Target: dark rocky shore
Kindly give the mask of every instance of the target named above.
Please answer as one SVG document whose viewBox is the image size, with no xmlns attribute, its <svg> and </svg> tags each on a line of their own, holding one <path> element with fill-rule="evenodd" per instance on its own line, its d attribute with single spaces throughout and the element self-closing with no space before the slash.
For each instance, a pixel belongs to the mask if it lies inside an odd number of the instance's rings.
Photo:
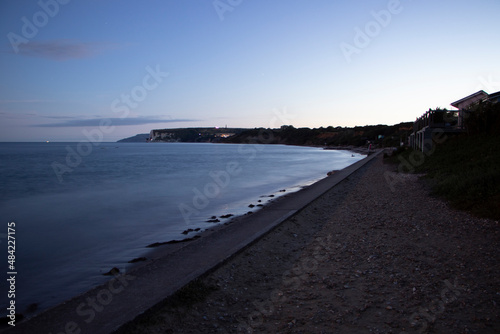
<svg viewBox="0 0 500 334">
<path fill-rule="evenodd" d="M 498 250 L 500 235 L 499 222 L 474 217 L 466 213 L 451 209 L 444 201 L 431 197 L 423 181 L 414 175 L 399 175 L 401 182 L 391 189 L 386 177 L 395 177 L 397 166 L 384 164 L 379 156 L 257 242 L 213 272 L 192 284 L 175 297 L 166 301 L 120 329 L 119 333 L 500 333 L 500 256 Z"/>
</svg>

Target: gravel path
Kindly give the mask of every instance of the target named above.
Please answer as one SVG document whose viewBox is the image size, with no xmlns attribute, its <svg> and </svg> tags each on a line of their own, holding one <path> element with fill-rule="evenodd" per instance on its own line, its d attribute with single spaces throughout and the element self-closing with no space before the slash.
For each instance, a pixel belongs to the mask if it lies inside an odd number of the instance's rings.
<svg viewBox="0 0 500 334">
<path fill-rule="evenodd" d="M 498 251 L 500 227 L 498 222 L 473 217 L 468 214 L 451 209 L 441 200 L 430 197 L 422 181 L 415 175 L 398 175 L 395 171 L 397 166 L 384 164 L 380 156 L 361 169 L 259 241 L 201 280 L 199 294 L 208 293 L 207 298 L 190 306 L 173 306 L 170 301 L 146 313 L 144 317 L 121 329 L 120 333 L 500 333 L 500 256 Z M 390 187 L 386 177 L 404 180 Z"/>
</svg>

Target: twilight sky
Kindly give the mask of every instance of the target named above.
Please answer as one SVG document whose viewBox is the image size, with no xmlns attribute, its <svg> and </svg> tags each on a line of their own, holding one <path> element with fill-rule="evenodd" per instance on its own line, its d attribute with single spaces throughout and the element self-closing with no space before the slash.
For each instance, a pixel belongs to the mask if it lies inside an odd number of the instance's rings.
<svg viewBox="0 0 500 334">
<path fill-rule="evenodd" d="M 102 134 L 104 141 L 112 141 L 159 128 L 228 126 L 233 127 L 278 127 L 285 124 L 297 127 L 348 126 L 375 124 L 393 124 L 414 119 L 430 108 L 447 106 L 452 102 L 482 89 L 489 93 L 500 91 L 500 45 L 498 41 L 500 0 L 370 0 L 150 0 L 146 1 L 118 0 L 3 0 L 0 4 L 0 141 L 83 141 L 89 133 Z"/>
</svg>

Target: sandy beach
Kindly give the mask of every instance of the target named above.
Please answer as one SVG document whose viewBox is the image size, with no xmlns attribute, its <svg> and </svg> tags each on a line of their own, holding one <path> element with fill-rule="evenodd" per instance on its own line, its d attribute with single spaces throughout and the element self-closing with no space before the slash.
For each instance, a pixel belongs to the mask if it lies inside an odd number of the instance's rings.
<svg viewBox="0 0 500 334">
<path fill-rule="evenodd" d="M 385 177 L 396 175 L 397 166 L 384 163 L 380 155 L 242 252 L 193 284 L 180 296 L 168 299 L 120 329 L 118 333 L 500 333 L 500 257 L 498 251 L 500 236 L 499 222 L 475 217 L 450 208 L 443 200 L 431 197 L 425 182 L 414 175 L 403 175 L 404 181 L 391 188 Z"/>
</svg>

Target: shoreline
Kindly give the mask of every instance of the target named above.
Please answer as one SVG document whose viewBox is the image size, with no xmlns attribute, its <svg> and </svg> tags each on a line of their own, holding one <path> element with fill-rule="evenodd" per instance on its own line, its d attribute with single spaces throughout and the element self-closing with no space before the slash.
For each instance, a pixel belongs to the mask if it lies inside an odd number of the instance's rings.
<svg viewBox="0 0 500 334">
<path fill-rule="evenodd" d="M 312 196 L 316 198 L 336 184 L 366 163 L 376 155 L 362 159 L 332 176 L 325 178 L 302 190 L 289 195 L 286 200 L 277 200 L 251 215 L 235 218 L 235 222 L 217 229 L 216 233 L 209 233 L 206 237 L 197 239 L 195 243 L 188 243 L 168 252 L 168 256 L 160 256 L 149 263 L 138 264 L 133 271 L 117 274 L 112 280 L 85 293 L 45 311 L 27 321 L 19 323 L 19 328 L 46 328 L 50 331 L 61 331 L 68 324 L 77 326 L 85 331 L 92 327 L 92 332 L 97 333 L 97 329 L 102 333 L 106 333 L 136 316 L 174 292 L 209 269 L 219 265 L 244 247 L 253 242 L 290 216 L 296 213 L 299 207 L 304 207 L 304 201 L 310 201 Z M 101 292 L 106 291 L 106 287 L 134 274 L 138 274 L 127 286 L 124 293 L 112 294 L 107 293 L 111 299 L 102 312 L 92 312 L 86 308 L 89 298 L 99 298 Z M 163 285 L 169 287 L 169 292 L 161 296 L 151 290 L 149 297 L 140 285 L 151 285 L 151 280 L 163 280 Z M 212 264 L 206 264 L 206 258 L 198 258 L 196 263 L 189 253 L 195 251 L 200 251 L 206 257 L 206 247 L 211 247 L 214 240 L 220 243 L 210 260 Z M 179 273 L 180 277 L 158 278 L 158 271 L 164 270 L 163 265 L 173 268 L 181 267 L 185 272 Z M 138 297 L 142 302 L 126 311 L 122 310 L 118 311 L 114 306 L 134 304 Z M 234 245 L 227 245 L 227 239 L 235 239 L 236 231 L 240 236 L 240 241 L 235 241 Z M 79 318 L 83 314 L 92 314 L 92 319 L 88 323 Z M 54 323 L 47 326 L 47 319 L 59 319 Z M 193 269 L 186 269 L 186 262 L 190 262 Z M 252 224 L 243 225 L 241 221 L 252 221 Z M 200 269 L 200 261 L 205 264 L 205 269 Z M 264 216 L 269 218 L 263 222 L 258 220 Z M 114 323 L 109 323 L 105 319 L 114 319 Z M 221 249 L 226 246 L 226 250 Z"/>
<path fill-rule="evenodd" d="M 306 188 L 339 171 L 339 170 L 329 172 L 324 176 L 315 180 L 308 181 L 307 184 L 297 185 L 276 191 L 268 195 L 261 195 L 262 201 L 258 200 L 257 204 L 250 203 L 248 212 L 242 213 L 228 213 L 218 216 L 207 217 L 207 223 L 211 219 L 217 219 L 221 221 L 212 226 L 204 229 L 196 225 L 184 231 L 189 231 L 184 237 L 163 241 L 160 240 L 151 244 L 145 245 L 149 250 L 143 253 L 140 257 L 132 259 L 128 262 L 129 266 L 127 270 L 135 270 L 149 263 L 176 251 L 199 238 L 203 238 L 210 234 L 215 233 L 221 229 L 242 219 L 249 215 L 264 209 L 275 201 L 284 200 L 289 196 Z M 357 162 L 367 158 L 370 153 L 376 153 L 377 151 L 361 148 L 348 149 L 339 147 L 337 148 L 322 148 L 325 149 L 340 150 L 365 155 L 365 157 Z M 207 143 L 210 144 L 228 144 L 226 143 Z M 110 268 L 111 271 L 116 268 Z M 283 144 L 275 144 L 278 145 L 285 145 Z"/>
<path fill-rule="evenodd" d="M 498 333 L 500 329 L 499 254 L 496 248 L 500 241 L 500 221 L 475 217 L 466 212 L 454 210 L 443 200 L 430 196 L 425 183 L 413 174 L 398 175 L 397 166 L 386 164 L 380 156 L 322 195 L 270 232 L 219 267 L 188 286 L 173 298 L 169 298 L 118 330 L 113 334 L 154 333 L 318 333 Z M 404 181 L 392 190 L 387 177 L 404 177 Z"/>
<path fill-rule="evenodd" d="M 142 261 L 133 261 L 137 259 L 133 259 L 129 263 L 130 265 L 127 271 L 134 271 L 153 262 L 170 255 L 187 246 L 192 242 L 200 238 L 205 238 L 213 233 L 217 233 L 221 230 L 232 224 L 237 223 L 249 216 L 254 214 L 279 201 L 286 201 L 286 198 L 320 181 L 326 177 L 324 177 L 305 185 L 292 187 L 293 191 L 285 190 L 287 191 L 281 190 L 269 195 L 262 195 L 261 197 L 272 197 L 262 204 L 254 207 L 248 212 L 240 214 L 229 214 L 231 217 L 212 226 L 198 231 L 192 231 L 196 234 L 188 234 L 183 238 L 157 242 L 146 246 L 149 250 L 142 254 L 138 259 Z M 219 216 L 218 219 L 224 219 L 223 216 Z M 280 193 L 282 195 L 275 196 Z"/>
<path fill-rule="evenodd" d="M 128 168 L 122 172 L 113 169 L 111 163 L 102 166 L 112 172 L 111 188 L 104 191 L 85 186 L 78 186 L 87 176 L 86 166 L 76 170 L 60 192 L 57 184 L 52 187 L 38 187 L 36 191 L 24 195 L 21 188 L 11 194 L 8 203 L 3 206 L 5 214 L 21 221 L 29 228 L 24 235 L 28 243 L 23 249 L 24 275 L 20 276 L 18 282 L 19 289 L 28 293 L 18 295 L 16 302 L 18 313 L 30 318 L 104 282 L 110 277 L 101 276 L 116 267 L 125 272 L 131 266 L 128 262 L 142 257 L 151 249 L 145 247 L 152 243 L 191 237 L 195 233 L 181 234 L 185 229 L 212 228 L 214 224 L 205 222 L 212 214 L 248 213 L 247 205 L 258 200 L 259 195 L 270 194 L 281 187 L 301 184 L 300 166 L 317 161 L 326 162 L 312 165 L 306 177 L 318 178 L 324 176 L 332 161 L 337 166 L 337 157 L 345 163 L 351 163 L 362 157 L 348 158 L 352 155 L 346 152 L 330 154 L 317 148 L 258 147 L 246 146 L 237 151 L 240 145 L 225 148 L 219 145 L 208 145 L 197 147 L 184 146 L 175 148 L 159 147 L 142 148 L 135 145 L 116 145 L 106 144 L 110 147 L 121 146 L 120 150 L 98 151 L 88 157 L 89 166 L 100 166 L 100 155 L 109 156 L 105 161 L 110 162 L 118 157 L 127 156 L 129 152 L 134 152 L 144 158 L 151 157 L 156 163 L 147 163 L 145 169 L 139 168 L 137 176 L 145 178 L 145 183 L 126 178 L 134 173 Z M 225 177 L 216 180 L 206 175 L 213 171 L 214 175 L 225 169 L 225 158 L 243 165 L 255 156 L 259 173 L 254 173 L 250 165 L 241 173 L 242 177 L 234 177 L 217 198 L 208 198 L 207 205 L 186 219 L 181 214 L 178 204 L 186 204 L 192 208 L 205 200 L 194 202 L 196 195 L 195 188 L 203 191 L 215 181 L 219 186 Z M 196 166 L 194 172 L 189 168 L 185 178 L 176 182 L 166 175 L 177 173 L 175 164 L 169 164 L 173 173 L 161 173 L 165 168 L 155 160 L 165 149 L 169 152 L 199 151 L 220 153 L 220 158 L 211 165 L 205 163 L 193 164 L 188 161 L 188 166 Z M 293 165 L 283 170 L 279 159 L 273 164 L 268 164 L 266 157 L 274 157 L 267 152 L 282 152 L 285 159 L 295 160 L 294 152 L 304 152 L 311 155 L 311 160 L 307 159 L 293 171 Z M 25 147 L 27 155 L 14 148 L 20 158 L 39 153 L 34 143 Z M 37 243 L 47 254 L 54 253 L 47 260 L 35 261 L 37 257 Z M 59 201 L 75 209 L 62 211 L 50 205 L 41 205 Z M 39 183 L 58 181 L 49 169 Z M 43 225 L 65 227 L 62 234 L 49 232 Z M 50 162 L 57 160 L 57 155 L 48 155 L 41 166 L 50 168 Z M 60 152 L 66 145 L 56 145 L 55 150 L 43 148 L 43 152 Z M 141 161 L 149 160 L 132 158 L 129 166 L 142 165 Z M 80 229 L 82 234 L 70 242 L 75 230 Z M 209 154 L 202 162 L 209 161 L 219 154 Z M 247 184 L 248 188 L 232 191 L 240 184 Z M 102 179 L 97 173 L 95 178 L 89 178 L 89 186 L 96 179 Z M 173 184 L 186 185 L 179 192 Z M 234 194 L 229 199 L 222 197 L 225 192 Z M 24 207 L 34 208 L 30 210 L 14 209 Z M 42 233 L 32 233 L 28 230 L 38 230 Z M 13 188 L 14 182 L 10 182 L 8 187 Z M 157 180 L 164 182 L 161 187 Z M 160 168 L 160 174 L 155 173 Z"/>
</svg>

